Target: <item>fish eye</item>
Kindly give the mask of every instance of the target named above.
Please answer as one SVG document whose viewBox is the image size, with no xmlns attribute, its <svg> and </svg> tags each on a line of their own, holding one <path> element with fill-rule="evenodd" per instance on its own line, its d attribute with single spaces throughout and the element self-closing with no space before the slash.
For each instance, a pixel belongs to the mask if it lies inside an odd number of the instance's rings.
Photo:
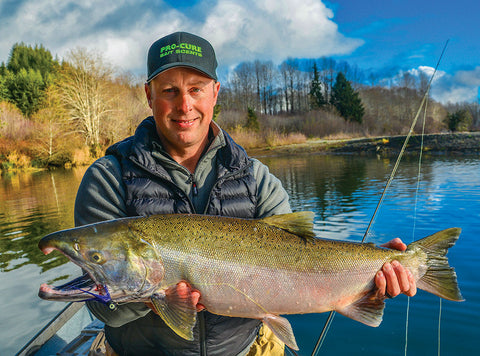
<svg viewBox="0 0 480 356">
<path fill-rule="evenodd" d="M 102 254 L 96 251 L 89 253 L 89 258 L 91 262 L 98 264 L 102 264 L 105 262 L 103 258 Z"/>
</svg>

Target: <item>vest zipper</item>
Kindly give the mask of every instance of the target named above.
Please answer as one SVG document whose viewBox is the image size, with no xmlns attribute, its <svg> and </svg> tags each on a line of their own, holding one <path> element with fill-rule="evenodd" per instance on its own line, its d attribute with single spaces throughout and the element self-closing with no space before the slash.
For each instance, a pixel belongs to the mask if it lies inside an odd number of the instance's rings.
<svg viewBox="0 0 480 356">
<path fill-rule="evenodd" d="M 192 175 L 192 183 L 193 195 L 195 196 L 199 195 L 198 194 L 197 184 L 193 177 Z"/>
<path fill-rule="evenodd" d="M 187 183 L 192 185 L 192 192 L 193 196 L 197 196 L 198 194 L 197 182 L 196 181 L 193 174 L 190 174 L 189 179 L 188 178 Z"/>
</svg>

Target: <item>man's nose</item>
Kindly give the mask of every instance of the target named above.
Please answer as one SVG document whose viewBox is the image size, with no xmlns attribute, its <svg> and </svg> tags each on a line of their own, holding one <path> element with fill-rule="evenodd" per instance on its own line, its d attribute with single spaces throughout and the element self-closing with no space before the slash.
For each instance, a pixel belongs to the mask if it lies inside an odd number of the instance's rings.
<svg viewBox="0 0 480 356">
<path fill-rule="evenodd" d="M 192 99 L 188 93 L 186 93 L 178 96 L 177 109 L 179 112 L 186 113 L 192 110 Z"/>
</svg>

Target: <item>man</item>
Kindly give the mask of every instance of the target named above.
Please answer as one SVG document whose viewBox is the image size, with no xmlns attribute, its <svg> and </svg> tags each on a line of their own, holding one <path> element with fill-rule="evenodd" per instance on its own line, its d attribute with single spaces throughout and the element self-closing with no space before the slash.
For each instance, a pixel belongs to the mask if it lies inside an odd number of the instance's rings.
<svg viewBox="0 0 480 356">
<path fill-rule="evenodd" d="M 216 73 L 217 62 L 213 48 L 205 39 L 185 32 L 178 32 L 159 39 L 151 46 L 148 53 L 148 76 L 145 91 L 153 116 L 142 121 L 134 135 L 110 147 L 106 156 L 95 162 L 86 172 L 79 189 L 75 206 L 75 223 L 79 225 L 128 216 L 174 213 L 197 213 L 247 218 L 258 218 L 290 212 L 288 197 L 279 180 L 270 174 L 267 167 L 251 157 L 211 120 L 220 88 Z M 257 320 L 219 316 L 204 311 L 200 312 L 194 332 L 195 339 L 192 343 L 178 336 L 144 303 L 130 303 L 121 305 L 113 312 L 101 303 L 91 301 L 87 305 L 97 317 L 106 323 L 105 330 L 107 341 L 116 353 L 123 355 L 246 355 L 251 349 L 253 354 L 261 354 L 266 349 L 272 349 L 269 354 L 283 354 L 283 345 Z M 380 294 L 389 293 L 392 297 L 403 292 L 411 295 L 415 293 L 415 284 L 411 275 L 398 264 L 388 264 L 375 277 Z M 184 283 L 179 283 L 179 289 L 189 293 Z M 403 247 L 398 240 L 389 247 Z M 198 292 L 192 291 L 196 301 L 201 297 Z"/>
</svg>

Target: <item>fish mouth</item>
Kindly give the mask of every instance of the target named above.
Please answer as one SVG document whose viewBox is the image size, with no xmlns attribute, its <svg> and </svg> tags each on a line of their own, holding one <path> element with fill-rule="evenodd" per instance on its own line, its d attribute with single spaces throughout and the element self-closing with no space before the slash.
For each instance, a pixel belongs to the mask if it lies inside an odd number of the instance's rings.
<svg viewBox="0 0 480 356">
<path fill-rule="evenodd" d="M 41 285 L 38 293 L 39 297 L 46 300 L 67 301 L 75 301 L 98 300 L 105 302 L 107 302 L 111 300 L 107 287 L 103 285 L 96 283 L 88 273 L 84 273 L 83 275 L 59 286 L 52 286 L 45 283 Z"/>
<path fill-rule="evenodd" d="M 41 284 L 38 294 L 39 297 L 46 300 L 63 301 L 78 301 L 97 300 L 106 303 L 112 300 L 106 285 L 100 283 L 88 272 L 84 270 L 84 274 L 60 286 L 53 286 L 46 283 Z M 48 245 L 47 243 L 42 244 L 41 240 L 39 247 L 46 256 L 56 249 L 70 260 L 81 267 L 81 263 L 69 251 L 67 252 L 62 249 L 55 246 Z"/>
</svg>

